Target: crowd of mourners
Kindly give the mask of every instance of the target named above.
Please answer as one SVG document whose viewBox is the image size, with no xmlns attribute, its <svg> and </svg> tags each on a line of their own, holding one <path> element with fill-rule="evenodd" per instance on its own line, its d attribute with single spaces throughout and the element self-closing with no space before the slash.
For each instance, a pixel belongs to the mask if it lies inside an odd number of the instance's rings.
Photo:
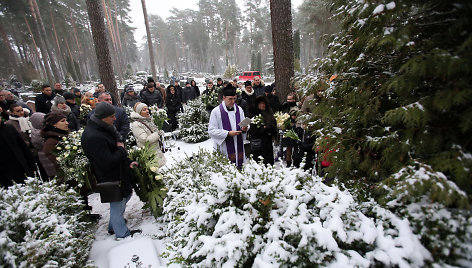
<svg viewBox="0 0 472 268">
<path fill-rule="evenodd" d="M 131 85 L 127 85 L 119 96 L 120 101 L 101 84 L 96 87 L 95 92 L 82 93 L 79 89 L 63 90 L 61 83 L 55 83 L 54 88 L 49 85 L 42 85 L 40 94 L 35 97 L 34 107 L 29 106 L 9 90 L 0 90 L 0 111 L 1 115 L 0 138 L 0 147 L 3 151 L 0 155 L 0 186 L 5 187 L 11 186 L 13 182 L 20 183 L 27 177 L 39 176 L 43 181 L 57 176 L 58 166 L 55 151 L 56 145 L 72 131 L 76 131 L 85 126 L 82 138 L 82 146 L 85 154 L 90 161 L 92 171 L 98 183 L 114 181 L 118 176 L 121 181 L 121 194 L 118 201 L 110 201 L 110 215 L 109 232 L 119 238 L 131 235 L 140 230 L 129 230 L 123 217 L 123 213 L 132 191 L 128 170 L 135 167 L 137 163 L 128 158 L 125 148 L 126 141 L 131 131 L 139 147 L 146 143 L 155 148 L 159 161 L 159 168 L 166 163 L 163 146 L 164 131 L 157 128 L 150 116 L 150 106 L 156 106 L 167 111 L 168 122 L 166 131 L 172 131 L 178 128 L 177 114 L 183 111 L 186 103 L 202 95 L 211 95 L 217 97 L 217 107 L 207 103 L 207 111 L 212 115 L 221 105 L 226 104 L 224 110 L 231 113 L 232 102 L 244 117 L 253 118 L 258 116 L 263 118 L 263 124 L 252 124 L 244 129 L 244 142 L 239 139 L 234 140 L 244 145 L 245 155 L 251 155 L 255 159 L 273 165 L 276 160 L 284 160 L 287 166 L 299 166 L 306 155 L 305 169 L 314 168 L 315 162 L 314 138 L 305 125 L 301 125 L 296 121 L 299 114 L 308 112 L 307 100 L 319 97 L 311 95 L 300 100 L 294 92 L 288 95 L 286 101 L 280 104 L 275 83 L 266 86 L 260 77 L 255 77 L 254 81 L 238 82 L 239 81 L 208 80 L 202 91 L 192 79 L 182 87 L 179 80 L 172 81 L 167 88 L 149 78 L 144 88 L 138 89 Z M 282 137 L 283 132 L 278 129 L 274 115 L 277 111 L 291 115 L 289 129 L 293 129 L 300 139 L 298 141 Z M 81 114 L 81 105 L 90 105 L 91 111 L 85 117 Z M 223 130 L 224 140 L 239 133 Z M 131 107 L 133 111 L 129 116 L 122 107 Z M 84 194 L 85 209 L 91 209 Z M 322 160 L 321 167 L 331 164 Z M 58 178 L 67 184 L 66 178 Z M 244 119 L 238 115 L 236 120 Z"/>
</svg>

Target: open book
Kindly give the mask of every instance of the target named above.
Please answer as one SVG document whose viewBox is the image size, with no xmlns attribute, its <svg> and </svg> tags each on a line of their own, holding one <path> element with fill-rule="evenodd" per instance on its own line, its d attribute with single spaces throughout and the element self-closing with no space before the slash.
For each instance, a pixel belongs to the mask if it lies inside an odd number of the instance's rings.
<svg viewBox="0 0 472 268">
<path fill-rule="evenodd" d="M 248 126 L 250 125 L 252 121 L 251 119 L 246 117 L 247 118 L 245 118 L 238 124 L 241 128 L 244 127 Z"/>
</svg>

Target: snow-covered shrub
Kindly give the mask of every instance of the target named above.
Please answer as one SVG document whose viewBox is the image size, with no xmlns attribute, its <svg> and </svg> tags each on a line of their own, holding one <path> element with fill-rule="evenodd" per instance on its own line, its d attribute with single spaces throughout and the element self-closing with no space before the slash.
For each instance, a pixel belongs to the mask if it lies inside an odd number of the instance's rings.
<svg viewBox="0 0 472 268">
<path fill-rule="evenodd" d="M 42 182 L 37 179 L 29 179 L 23 184 L 16 184 L 6 189 L 0 189 L 0 267 L 85 267 L 90 249 L 94 236 L 90 223 L 83 221 L 85 214 L 80 196 L 72 189 L 67 189 L 65 185 L 57 185 L 57 181 Z"/>
<path fill-rule="evenodd" d="M 206 107 L 200 98 L 196 98 L 198 99 L 191 100 L 187 102 L 187 105 L 184 105 L 184 112 L 178 114 L 177 116 L 180 129 L 179 135 L 183 141 L 192 143 L 200 142 L 209 139 L 208 130 L 209 115 L 206 111 Z"/>
<path fill-rule="evenodd" d="M 164 203 L 164 220 L 168 220 L 168 235 L 171 239 L 166 255 L 173 261 L 188 265 L 208 267 L 241 267 L 245 266 L 262 267 L 272 266 L 299 267 L 326 266 L 330 265 L 368 267 L 377 265 L 382 266 L 419 267 L 425 265 L 431 259 L 431 255 L 420 242 L 418 238 L 412 231 L 408 220 L 400 218 L 372 201 L 359 204 L 349 192 L 323 184 L 320 177 L 313 177 L 301 170 L 285 168 L 275 169 L 270 166 L 264 166 L 252 161 L 240 171 L 221 156 L 202 151 L 181 162 L 165 173 L 169 186 L 169 191 Z"/>
<path fill-rule="evenodd" d="M 379 202 L 400 216 L 408 219 L 413 227 L 414 232 L 420 236 L 420 240 L 432 254 L 435 262 L 443 266 L 450 265 L 468 267 L 472 266 L 472 217 L 466 193 L 460 189 L 455 183 L 451 181 L 441 172 L 436 172 L 428 165 L 416 162 L 414 164 L 402 169 L 380 184 L 377 191 Z M 460 206 L 464 209 L 456 209 Z M 449 207 L 457 207 L 452 209 Z"/>
</svg>

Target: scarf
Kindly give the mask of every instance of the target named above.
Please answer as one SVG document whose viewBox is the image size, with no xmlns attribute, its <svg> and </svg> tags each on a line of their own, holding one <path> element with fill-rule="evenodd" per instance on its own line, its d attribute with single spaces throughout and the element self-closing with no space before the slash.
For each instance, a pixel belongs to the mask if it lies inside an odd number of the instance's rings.
<svg viewBox="0 0 472 268">
<path fill-rule="evenodd" d="M 124 141 L 123 140 L 120 133 L 119 133 L 114 125 L 109 125 L 107 124 L 97 117 L 96 118 L 95 114 L 90 117 L 90 120 L 95 123 L 100 127 L 102 128 L 115 138 L 116 143 L 117 142 L 120 141 Z"/>
<path fill-rule="evenodd" d="M 252 92 L 248 92 L 245 87 L 244 89 L 243 89 L 245 93 L 249 96 L 253 95 L 255 91 L 254 90 L 253 88 Z"/>
<path fill-rule="evenodd" d="M 142 124 L 148 128 L 152 133 L 159 131 L 159 130 L 156 125 L 155 125 L 151 119 L 151 117 L 145 118 L 147 117 L 140 116 L 137 118 L 133 118 L 133 120 L 138 122 Z"/>
<path fill-rule="evenodd" d="M 242 135 L 237 135 L 237 149 L 238 151 L 236 155 L 234 144 L 234 140 L 233 137 L 228 136 L 225 141 L 226 142 L 227 154 L 229 159 L 232 163 L 236 164 L 238 168 L 242 167 L 244 155 L 243 150 L 243 142 Z M 224 131 L 225 130 L 230 131 L 232 130 L 231 125 L 229 118 L 228 112 L 226 112 L 223 106 L 223 102 L 219 106 Z M 241 120 L 239 111 L 239 107 L 235 103 L 236 123 L 236 130 L 239 132 L 240 128 L 239 124 Z M 237 154 L 237 159 L 235 158 Z"/>
<path fill-rule="evenodd" d="M 14 121 L 18 121 L 20 128 L 21 131 L 24 132 L 30 131 L 33 128 L 31 123 L 28 118 L 22 117 L 10 116 L 9 119 Z"/>
</svg>

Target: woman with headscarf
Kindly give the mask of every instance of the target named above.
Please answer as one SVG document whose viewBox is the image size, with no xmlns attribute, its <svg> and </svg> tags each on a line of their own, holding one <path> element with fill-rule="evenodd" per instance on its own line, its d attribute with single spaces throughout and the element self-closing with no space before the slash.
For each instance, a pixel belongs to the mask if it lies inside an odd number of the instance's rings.
<svg viewBox="0 0 472 268">
<path fill-rule="evenodd" d="M 66 104 L 66 100 L 62 96 L 58 95 L 53 100 L 53 104 L 51 108 L 51 112 L 59 112 L 65 115 L 67 119 L 67 121 L 69 125 L 68 127 L 70 131 L 78 131 L 80 128 L 80 122 L 79 120 L 71 110 L 71 108 Z"/>
<path fill-rule="evenodd" d="M 30 134 L 32 129 L 33 128 L 29 119 L 26 115 L 24 109 L 20 105 L 16 104 L 12 104 L 9 109 L 9 120 L 5 122 L 5 124 L 13 126 L 17 131 L 20 135 L 28 147 L 30 147 L 31 142 L 30 138 Z"/>
<path fill-rule="evenodd" d="M 136 139 L 138 147 L 143 147 L 146 142 L 148 142 L 150 146 L 154 147 L 156 151 L 158 159 L 158 167 L 162 167 L 166 163 L 166 159 L 163 152 L 162 147 L 162 141 L 164 132 L 161 130 L 159 130 L 152 120 L 150 115 L 148 106 L 144 103 L 139 102 L 134 105 L 134 112 L 132 112 L 130 116 L 132 121 L 132 132 Z"/>
<path fill-rule="evenodd" d="M 44 121 L 44 127 L 41 132 L 41 135 L 44 139 L 44 143 L 42 151 L 38 153 L 39 158 L 43 166 L 47 173 L 47 176 L 51 178 L 55 176 L 58 168 L 56 157 L 53 153 L 56 146 L 62 139 L 64 137 L 68 135 L 69 131 L 67 119 L 63 113 L 59 112 L 51 112 L 45 116 Z"/>
<path fill-rule="evenodd" d="M 260 125 L 251 124 L 249 131 L 251 146 L 251 152 L 254 160 L 258 161 L 260 156 L 263 156 L 263 164 L 274 164 L 274 158 L 272 140 L 277 134 L 276 120 L 275 120 L 273 111 L 271 109 L 266 98 L 264 96 L 260 96 L 256 98 L 256 108 L 254 116 L 261 115 L 263 119 L 263 123 Z"/>
</svg>

